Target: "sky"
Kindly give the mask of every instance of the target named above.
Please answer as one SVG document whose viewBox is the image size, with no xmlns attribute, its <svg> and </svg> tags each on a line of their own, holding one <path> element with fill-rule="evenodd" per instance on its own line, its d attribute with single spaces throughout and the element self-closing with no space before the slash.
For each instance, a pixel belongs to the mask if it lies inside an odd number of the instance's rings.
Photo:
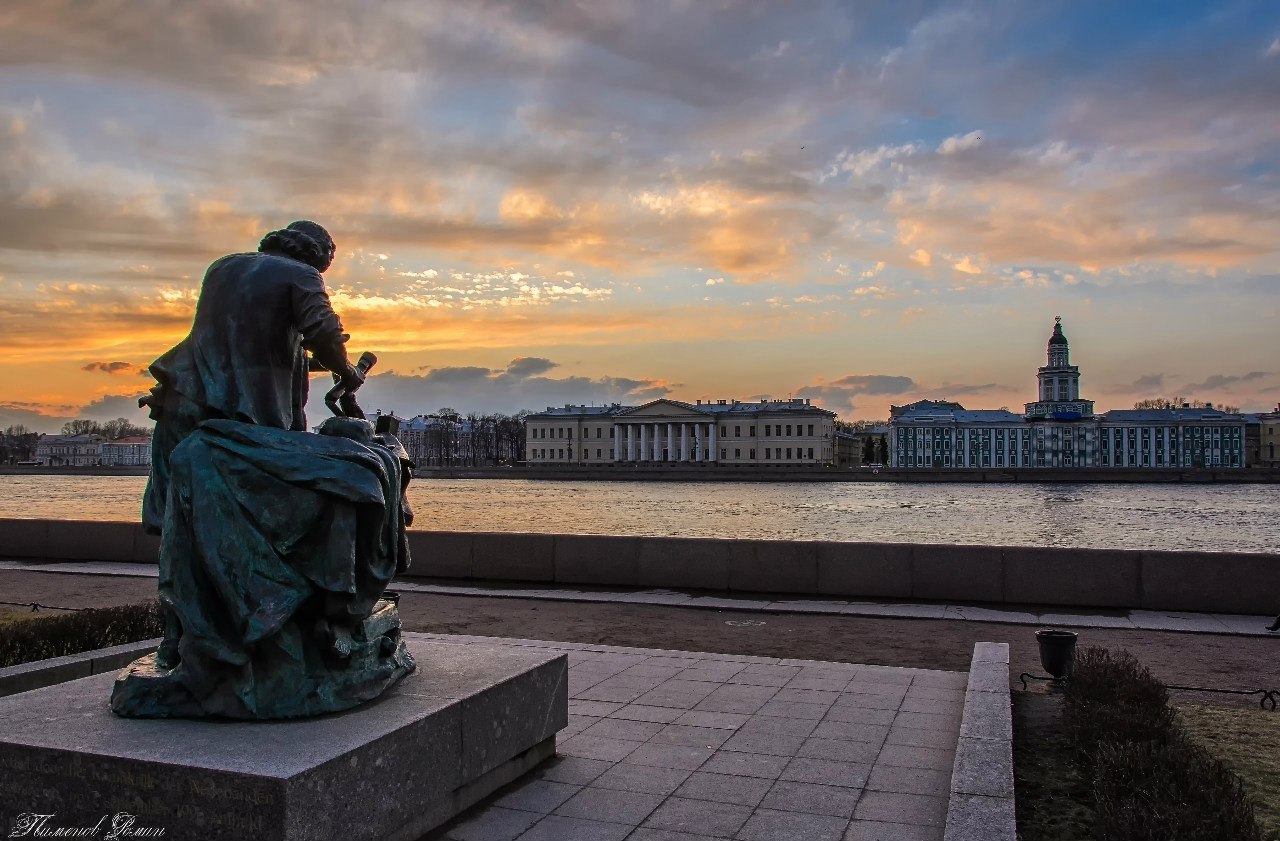
<svg viewBox="0 0 1280 841">
<path fill-rule="evenodd" d="M 849 419 L 886 418 L 889 406 L 927 397 L 1014 411 L 1031 399 L 1054 316 L 1061 316 L 1086 397 L 1101 411 L 1174 394 L 1264 412 L 1280 400 L 1280 359 L 1274 334 L 1280 303 L 1280 8 L 1275 2 L 769 2 L 690 0 L 468 2 L 309 0 L 8 0 L 0 6 L 0 358 L 7 360 L 0 421 L 53 432 L 69 417 L 139 417 L 133 404 L 152 384 L 144 368 L 188 331 L 204 268 L 222 254 L 254 250 L 263 233 L 304 217 L 329 227 L 339 251 L 325 280 L 357 354 L 370 349 L 381 358 L 361 403 L 405 416 L 441 409 L 509 412 L 572 403 L 807 397 Z"/>
</svg>

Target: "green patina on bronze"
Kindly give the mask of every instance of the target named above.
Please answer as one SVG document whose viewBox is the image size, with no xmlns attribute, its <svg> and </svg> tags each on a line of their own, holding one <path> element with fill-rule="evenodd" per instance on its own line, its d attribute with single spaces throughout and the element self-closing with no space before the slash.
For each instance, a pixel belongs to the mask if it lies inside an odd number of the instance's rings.
<svg viewBox="0 0 1280 841">
<path fill-rule="evenodd" d="M 132 663 L 116 680 L 110 700 L 113 712 L 132 717 L 296 718 L 347 709 L 375 697 L 416 667 L 402 640 L 394 597 L 384 598 L 385 587 L 410 564 L 405 530 L 413 517 L 404 498 L 413 466 L 391 430 L 377 435 L 351 396 L 364 377 L 346 358 L 340 322 L 330 308 L 320 277 L 334 251 L 326 232 L 314 223 L 295 223 L 287 231 L 268 234 L 258 255 L 238 255 L 215 262 L 206 277 L 191 334 L 153 366 L 160 384 L 146 400 L 158 421 L 144 521 L 161 535 L 158 594 L 167 619 L 164 641 L 157 652 Z M 339 384 L 342 416 L 327 419 L 317 434 L 305 432 L 306 371 L 317 359 Z"/>
</svg>

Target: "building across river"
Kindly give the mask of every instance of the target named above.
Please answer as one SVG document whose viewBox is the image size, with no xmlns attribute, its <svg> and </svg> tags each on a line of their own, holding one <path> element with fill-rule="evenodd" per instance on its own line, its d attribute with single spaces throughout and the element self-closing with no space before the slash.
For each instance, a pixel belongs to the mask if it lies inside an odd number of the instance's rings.
<svg viewBox="0 0 1280 841">
<path fill-rule="evenodd" d="M 1029 468 L 1044 467 L 1239 468 L 1245 466 L 1245 417 L 1208 407 L 1143 410 L 1116 410 L 1095 416 L 1092 401 L 1080 398 L 1080 368 L 1070 364 L 1068 341 L 1057 318 L 1047 346 L 1047 364 L 1038 370 L 1039 393 L 1037 402 L 1027 403 L 1021 415 L 1004 410 L 965 410 L 958 402 L 924 401 L 890 409 L 890 466 L 908 468 Z"/>
<path fill-rule="evenodd" d="M 575 464 L 592 466 L 610 463 L 710 463 L 729 465 L 830 465 L 834 458 L 835 413 L 810 404 L 808 399 L 745 401 L 729 400 L 685 402 L 661 399 L 639 406 L 564 406 L 526 417 L 526 459 L 529 464 Z"/>
</svg>

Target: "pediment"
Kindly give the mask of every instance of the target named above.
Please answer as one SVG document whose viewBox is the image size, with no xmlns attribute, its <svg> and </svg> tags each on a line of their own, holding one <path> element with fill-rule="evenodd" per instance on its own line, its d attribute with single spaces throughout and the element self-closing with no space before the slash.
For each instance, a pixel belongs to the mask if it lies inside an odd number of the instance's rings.
<svg viewBox="0 0 1280 841">
<path fill-rule="evenodd" d="M 695 406 L 683 402 L 666 399 L 659 399 L 631 409 L 616 416 L 618 420 L 661 419 L 678 419 L 685 418 L 690 419 L 705 420 L 711 417 L 711 413 L 705 411 Z"/>
</svg>

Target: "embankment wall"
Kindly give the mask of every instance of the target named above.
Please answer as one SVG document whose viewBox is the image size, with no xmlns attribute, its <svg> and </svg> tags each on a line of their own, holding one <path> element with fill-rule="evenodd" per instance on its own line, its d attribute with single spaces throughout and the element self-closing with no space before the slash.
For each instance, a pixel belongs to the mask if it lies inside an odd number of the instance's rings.
<svg viewBox="0 0 1280 841">
<path fill-rule="evenodd" d="M 1256 614 L 1280 613 L 1280 554 L 1051 548 L 1045 547 L 843 542 L 411 530 L 409 534 L 413 565 L 407 577 L 633 587 L 692 589 L 839 597 L 1054 606 L 1077 608 L 1143 609 Z M 139 524 L 116 522 L 0 519 L 0 557 L 71 561 L 155 561 L 159 539 L 145 534 Z"/>
</svg>

